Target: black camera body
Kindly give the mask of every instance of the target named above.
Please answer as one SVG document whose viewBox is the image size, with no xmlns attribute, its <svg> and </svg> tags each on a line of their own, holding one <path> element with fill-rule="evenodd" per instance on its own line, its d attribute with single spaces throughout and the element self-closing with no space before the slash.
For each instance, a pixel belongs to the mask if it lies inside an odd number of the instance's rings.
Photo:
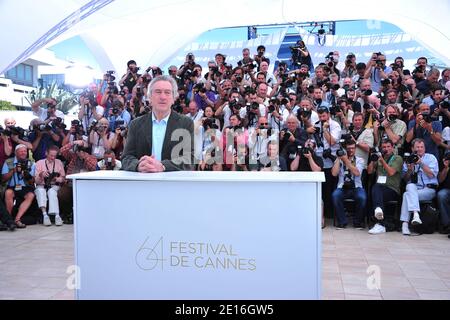
<svg viewBox="0 0 450 320">
<path fill-rule="evenodd" d="M 428 113 L 422 113 L 423 120 L 428 123 L 432 123 L 433 120 L 430 114 Z"/>
<path fill-rule="evenodd" d="M 215 118 L 206 118 L 203 122 L 203 126 L 205 130 L 205 131 L 209 129 L 219 129 L 219 128 L 216 123 Z"/>
<path fill-rule="evenodd" d="M 414 153 L 404 153 L 404 161 L 408 164 L 415 164 L 419 159 L 419 155 L 418 157 L 417 153 L 413 152 Z"/>
<path fill-rule="evenodd" d="M 257 109 L 258 111 L 259 105 L 257 102 L 252 102 L 254 103 L 248 103 L 246 104 L 247 110 L 247 111 L 251 111 L 255 112 Z"/>
<path fill-rule="evenodd" d="M 52 185 L 52 181 L 57 178 L 60 177 L 60 173 L 58 172 L 53 172 L 49 174 L 49 176 L 44 179 L 44 182 L 45 188 L 50 189 Z M 53 185 L 59 185 L 59 183 L 53 183 Z"/>
<path fill-rule="evenodd" d="M 377 162 L 381 156 L 381 154 L 378 149 L 379 148 L 370 148 L 369 155 L 369 161 L 372 162 Z"/>
</svg>

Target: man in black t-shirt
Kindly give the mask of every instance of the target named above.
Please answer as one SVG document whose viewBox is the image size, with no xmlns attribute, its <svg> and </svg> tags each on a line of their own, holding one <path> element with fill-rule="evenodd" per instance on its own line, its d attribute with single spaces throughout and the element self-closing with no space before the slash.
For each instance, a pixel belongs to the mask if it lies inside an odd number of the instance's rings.
<svg viewBox="0 0 450 320">
<path fill-rule="evenodd" d="M 315 152 L 316 148 L 316 144 L 313 139 L 309 139 L 305 142 L 304 146 L 300 146 L 298 149 L 297 155 L 290 165 L 290 171 L 314 171 L 318 172 L 322 171 L 323 167 L 323 159 L 317 156 Z"/>
</svg>

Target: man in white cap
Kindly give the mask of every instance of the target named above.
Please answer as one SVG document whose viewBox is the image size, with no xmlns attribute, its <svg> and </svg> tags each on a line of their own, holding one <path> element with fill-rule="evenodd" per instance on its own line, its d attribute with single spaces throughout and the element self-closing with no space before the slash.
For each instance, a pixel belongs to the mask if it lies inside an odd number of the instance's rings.
<svg viewBox="0 0 450 320">
<path fill-rule="evenodd" d="M 27 211 L 31 205 L 34 198 L 34 183 L 35 167 L 34 163 L 27 158 L 28 149 L 24 144 L 18 144 L 15 149 L 15 157 L 7 160 L 4 164 L 2 170 L 2 182 L 7 182 L 7 189 L 5 195 L 6 209 L 11 216 L 14 204 L 14 199 L 24 199 L 20 205 L 15 219 L 15 223 L 18 228 L 25 228 L 26 226 L 21 220 L 22 217 Z"/>
</svg>

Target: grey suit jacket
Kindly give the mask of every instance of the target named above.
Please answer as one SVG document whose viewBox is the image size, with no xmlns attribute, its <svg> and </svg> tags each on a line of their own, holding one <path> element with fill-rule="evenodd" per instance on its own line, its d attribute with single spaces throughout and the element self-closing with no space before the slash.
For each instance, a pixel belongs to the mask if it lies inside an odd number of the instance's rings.
<svg viewBox="0 0 450 320">
<path fill-rule="evenodd" d="M 162 148 L 161 161 L 167 171 L 193 170 L 194 166 L 194 126 L 193 121 L 189 118 L 172 111 L 169 117 Z M 131 171 L 137 171 L 138 163 L 139 159 L 145 155 L 151 155 L 152 149 L 152 112 L 135 119 L 129 124 L 128 135 L 123 154 L 121 159 L 122 163 L 122 170 Z M 184 151 L 172 155 L 172 151 L 175 147 Z M 177 131 L 172 135 L 176 129 L 185 129 Z"/>
</svg>

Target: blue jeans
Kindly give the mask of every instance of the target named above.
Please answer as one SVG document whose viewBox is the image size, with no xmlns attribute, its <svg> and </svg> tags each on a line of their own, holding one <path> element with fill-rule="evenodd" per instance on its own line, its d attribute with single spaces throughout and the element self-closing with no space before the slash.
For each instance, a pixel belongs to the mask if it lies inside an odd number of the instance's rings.
<svg viewBox="0 0 450 320">
<path fill-rule="evenodd" d="M 345 214 L 344 207 L 344 199 L 348 199 L 350 198 L 355 200 L 355 212 L 353 220 L 353 223 L 356 224 L 363 222 L 365 215 L 365 208 L 367 200 L 367 196 L 365 190 L 362 188 L 358 188 L 346 190 L 339 188 L 332 193 L 332 198 L 337 218 L 339 224 L 348 224 L 347 218 Z"/>
<path fill-rule="evenodd" d="M 385 211 L 384 204 L 390 201 L 399 200 L 399 195 L 392 189 L 383 184 L 381 184 L 377 183 L 373 185 L 371 193 L 372 195 L 372 203 L 373 211 L 370 215 L 374 215 L 374 210 L 378 207 L 380 207 L 383 211 L 384 212 Z"/>
<path fill-rule="evenodd" d="M 443 189 L 438 192 L 437 197 L 437 202 L 439 207 L 441 219 L 442 226 L 446 226 L 450 224 L 450 189 L 446 188 L 448 189 Z"/>
</svg>

